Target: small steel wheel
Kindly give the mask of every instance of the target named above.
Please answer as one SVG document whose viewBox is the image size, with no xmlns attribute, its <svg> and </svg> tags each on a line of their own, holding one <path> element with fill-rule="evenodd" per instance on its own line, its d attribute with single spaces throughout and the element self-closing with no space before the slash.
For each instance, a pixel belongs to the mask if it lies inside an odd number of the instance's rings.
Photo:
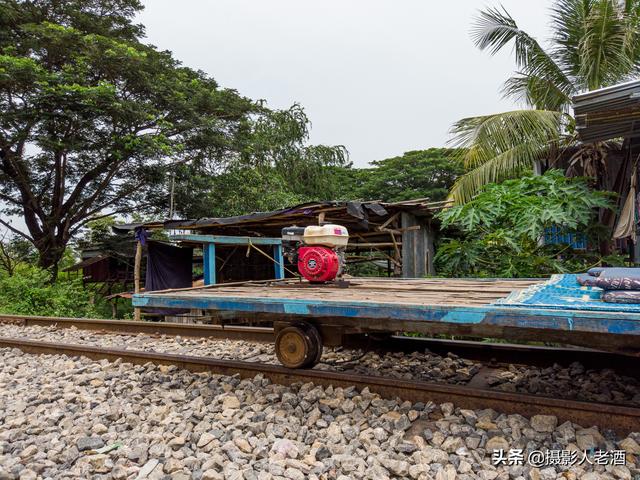
<svg viewBox="0 0 640 480">
<path fill-rule="evenodd" d="M 303 326 L 297 325 L 286 327 L 279 331 L 276 338 L 275 347 L 277 358 L 283 365 L 289 368 L 301 368 L 306 366 L 312 362 L 315 358 L 317 353 L 312 337 Z"/>
<path fill-rule="evenodd" d="M 320 360 L 323 353 L 323 345 L 322 338 L 317 328 L 313 325 L 308 323 L 304 323 L 303 327 L 310 336 L 311 337 L 315 352 L 315 355 L 308 364 L 305 365 L 306 368 L 313 368 Z"/>
</svg>

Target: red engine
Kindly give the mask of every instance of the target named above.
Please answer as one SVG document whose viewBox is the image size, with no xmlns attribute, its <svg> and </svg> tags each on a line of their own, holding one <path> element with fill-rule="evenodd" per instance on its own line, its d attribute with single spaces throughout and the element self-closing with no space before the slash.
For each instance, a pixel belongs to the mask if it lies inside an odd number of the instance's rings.
<svg viewBox="0 0 640 480">
<path fill-rule="evenodd" d="M 286 258 L 292 263 L 297 264 L 300 275 L 312 283 L 322 283 L 332 281 L 341 276 L 345 260 L 345 253 L 349 238 L 347 229 L 341 225 L 325 224 L 323 225 L 312 225 L 304 227 L 293 226 L 282 229 L 283 250 Z"/>
<path fill-rule="evenodd" d="M 341 263 L 340 257 L 333 249 L 322 246 L 308 246 L 298 248 L 298 270 L 300 274 L 310 282 L 325 282 L 334 280 L 340 271 Z"/>
</svg>

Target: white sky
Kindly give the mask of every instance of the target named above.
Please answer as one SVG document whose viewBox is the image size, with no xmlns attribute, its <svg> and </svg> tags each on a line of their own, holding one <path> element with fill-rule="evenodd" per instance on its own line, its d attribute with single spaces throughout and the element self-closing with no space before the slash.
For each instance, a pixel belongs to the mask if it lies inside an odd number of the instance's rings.
<svg viewBox="0 0 640 480">
<path fill-rule="evenodd" d="M 494 57 L 475 48 L 468 33 L 473 17 L 479 9 L 499 3 L 476 0 L 457 0 L 446 2 L 418 0 L 144 0 L 146 8 L 138 20 L 146 25 L 148 41 L 162 49 L 171 50 L 185 65 L 205 71 L 223 86 L 236 89 L 242 94 L 255 99 L 265 99 L 271 107 L 284 108 L 297 101 L 303 106 L 312 122 L 311 142 L 346 145 L 355 166 L 364 166 L 371 161 L 401 154 L 405 151 L 446 145 L 448 128 L 459 118 L 511 109 L 515 105 L 501 99 L 499 91 L 503 82 L 515 69 L 509 51 Z M 521 27 L 542 41 L 547 38 L 550 1 L 501 0 Z"/>
</svg>

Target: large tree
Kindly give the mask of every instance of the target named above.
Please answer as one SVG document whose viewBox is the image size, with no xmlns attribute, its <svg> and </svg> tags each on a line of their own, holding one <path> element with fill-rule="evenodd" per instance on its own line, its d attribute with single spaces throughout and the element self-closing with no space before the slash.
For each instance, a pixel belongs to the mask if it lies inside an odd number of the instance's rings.
<svg viewBox="0 0 640 480">
<path fill-rule="evenodd" d="M 375 199 L 391 202 L 420 198 L 428 198 L 435 201 L 444 199 L 454 182 L 463 172 L 463 167 L 459 159 L 459 153 L 456 149 L 434 148 L 406 152 L 402 155 L 372 162 L 370 168 L 358 169 L 342 172 L 351 180 L 344 182 L 343 196 L 353 196 L 350 198 Z"/>
<path fill-rule="evenodd" d="M 317 157 L 300 158 L 292 156 L 306 138 L 307 120 L 298 108 L 276 112 L 231 90 L 222 88 L 207 74 L 184 67 L 169 53 L 143 43 L 144 28 L 131 20 L 142 7 L 138 0 L 1 0 L 0 9 L 0 212 L 24 218 L 25 232 L 3 216 L 0 223 L 32 242 L 38 251 L 40 266 L 51 269 L 53 276 L 68 242 L 86 223 L 104 214 L 139 212 L 167 204 L 168 190 L 167 172 L 174 172 L 170 165 L 206 165 L 210 172 L 218 172 L 231 164 L 287 165 L 287 171 L 304 171 L 297 162 L 340 163 L 345 157 L 340 149 L 316 147 Z"/>
<path fill-rule="evenodd" d="M 526 109 L 462 119 L 453 126 L 453 146 L 465 147 L 464 162 L 470 171 L 458 179 L 451 192 L 451 198 L 459 203 L 468 201 L 486 184 L 503 180 L 531 170 L 535 162 L 556 157 L 566 147 L 576 145 L 575 122 L 570 113 L 571 97 L 579 92 L 596 89 L 636 77 L 640 72 L 640 0 L 557 0 L 551 8 L 551 24 L 553 32 L 548 48 L 544 48 L 536 39 L 519 28 L 514 19 L 504 9 L 490 8 L 480 13 L 473 26 L 472 36 L 476 46 L 493 54 L 512 44 L 518 72 L 504 84 L 503 95 L 526 104 Z M 584 166 L 585 173 L 596 175 L 603 167 L 602 162 L 605 151 L 600 144 L 581 145 L 577 154 Z"/>
<path fill-rule="evenodd" d="M 171 211 L 182 217 L 193 218 L 238 215 L 258 211 L 274 210 L 306 201 L 335 198 L 340 182 L 334 174 L 335 170 L 351 170 L 347 160 L 347 152 L 341 147 L 328 147 L 321 145 L 307 145 L 309 121 L 299 105 L 293 105 L 289 110 L 270 113 L 257 121 L 251 139 L 251 153 L 223 166 L 209 162 L 195 162 L 175 165 L 170 174 Z"/>
</svg>

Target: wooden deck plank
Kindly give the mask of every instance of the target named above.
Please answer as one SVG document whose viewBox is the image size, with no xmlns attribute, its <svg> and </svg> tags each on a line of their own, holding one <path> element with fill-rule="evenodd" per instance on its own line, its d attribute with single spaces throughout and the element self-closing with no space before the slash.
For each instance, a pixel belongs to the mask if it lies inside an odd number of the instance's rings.
<svg viewBox="0 0 640 480">
<path fill-rule="evenodd" d="M 349 288 L 341 288 L 331 285 L 313 285 L 295 280 L 284 281 L 271 284 L 258 284 L 225 286 L 224 284 L 204 288 L 196 288 L 155 293 L 150 292 L 146 295 L 162 295 L 169 294 L 173 297 L 196 299 L 206 297 L 265 298 L 273 299 L 282 298 L 293 300 L 325 300 L 351 302 L 371 302 L 395 304 L 424 305 L 487 305 L 515 291 L 527 287 L 537 282 L 530 280 L 487 280 L 465 279 L 418 279 L 404 280 L 359 278 L 350 280 Z"/>
</svg>

